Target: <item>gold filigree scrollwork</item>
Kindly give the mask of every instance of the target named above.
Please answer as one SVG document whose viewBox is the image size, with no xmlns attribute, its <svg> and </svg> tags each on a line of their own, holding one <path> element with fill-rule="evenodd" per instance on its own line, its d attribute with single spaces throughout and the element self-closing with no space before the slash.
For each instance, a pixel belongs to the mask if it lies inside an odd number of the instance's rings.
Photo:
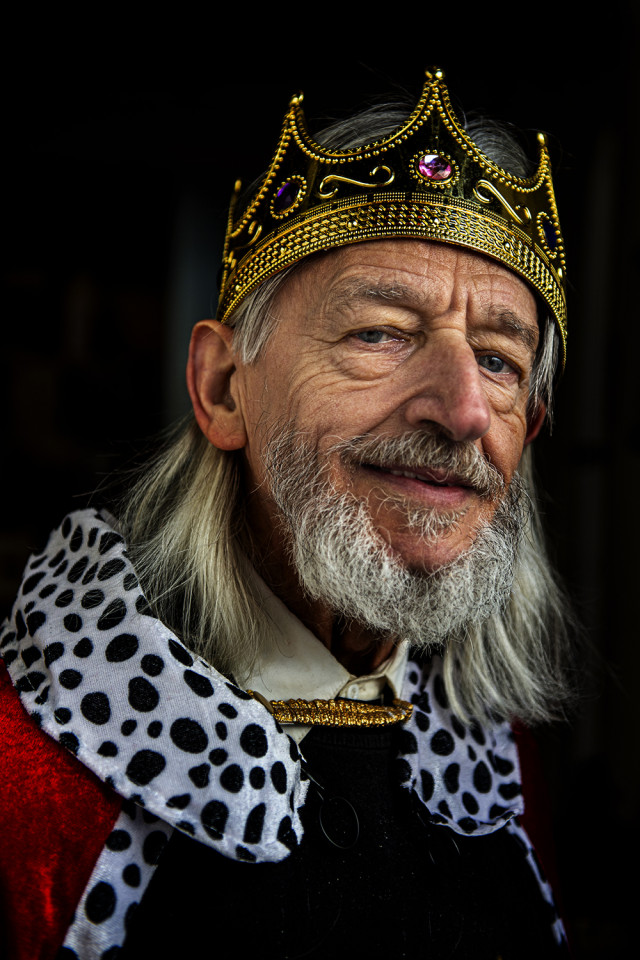
<svg viewBox="0 0 640 960">
<path fill-rule="evenodd" d="M 246 243 L 242 243 L 235 245 L 234 252 L 234 256 L 240 250 L 245 250 L 245 251 L 256 243 L 262 232 L 262 224 L 254 220 L 249 223 L 247 231 L 248 239 Z"/>
<path fill-rule="evenodd" d="M 250 237 L 249 243 L 245 246 L 249 246 L 256 242 L 260 235 L 262 231 L 262 224 L 257 223 L 256 221 L 252 221 L 249 226 L 248 231 L 249 239 Z"/>
<path fill-rule="evenodd" d="M 372 169 L 370 173 L 370 177 L 376 177 L 379 173 L 386 174 L 387 180 L 379 180 L 369 183 L 337 175 L 332 174 L 325 176 L 317 188 L 317 195 L 322 199 L 330 199 L 337 193 L 338 187 L 336 186 L 327 191 L 327 186 L 331 183 L 345 183 L 361 187 L 365 189 L 373 189 L 390 186 L 394 182 L 395 174 L 387 165 L 379 165 Z"/>
<path fill-rule="evenodd" d="M 488 180 L 480 179 L 474 188 L 474 194 L 478 200 L 484 204 L 490 204 L 493 198 L 485 196 L 480 192 L 479 188 L 483 188 L 493 195 L 493 197 L 499 201 L 503 207 L 520 226 L 531 220 L 532 216 L 528 207 L 519 205 L 514 209 L 511 205 L 495 186 L 495 185 Z"/>
</svg>

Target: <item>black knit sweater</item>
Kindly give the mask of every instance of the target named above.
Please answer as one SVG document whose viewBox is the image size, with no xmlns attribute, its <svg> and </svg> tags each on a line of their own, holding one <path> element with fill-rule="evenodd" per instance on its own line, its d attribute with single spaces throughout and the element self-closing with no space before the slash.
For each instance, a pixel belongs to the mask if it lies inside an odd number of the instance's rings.
<svg viewBox="0 0 640 960">
<path fill-rule="evenodd" d="M 180 832 L 174 833 L 140 905 L 133 912 L 119 960 L 152 957 L 206 957 L 224 944 L 221 956 L 257 956 L 264 958 L 378 957 L 387 960 L 422 957 L 485 960 L 537 960 L 566 955 L 552 940 L 549 911 L 515 837 L 503 828 L 486 836 L 465 837 L 426 820 L 424 808 L 399 787 L 394 773 L 395 741 L 403 729 L 315 728 L 302 743 L 305 765 L 312 782 L 303 815 L 305 830 L 303 843 L 282 863 L 250 864 L 229 860 Z"/>
</svg>

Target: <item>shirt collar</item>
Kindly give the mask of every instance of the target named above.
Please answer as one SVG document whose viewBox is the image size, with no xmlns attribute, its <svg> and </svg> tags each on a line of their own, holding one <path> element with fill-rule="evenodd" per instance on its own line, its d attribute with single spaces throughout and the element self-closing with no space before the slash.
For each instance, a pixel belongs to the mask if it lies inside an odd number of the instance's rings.
<svg viewBox="0 0 640 960">
<path fill-rule="evenodd" d="M 269 700 L 346 698 L 368 701 L 378 698 L 387 684 L 394 696 L 399 698 L 403 683 L 409 649 L 407 641 L 400 642 L 390 656 L 372 673 L 362 676 L 352 675 L 322 643 L 273 593 L 258 574 L 254 573 L 254 584 L 264 607 L 276 628 L 274 642 L 265 646 L 253 671 L 243 684 L 247 688 L 255 691 Z M 287 727 L 287 732 L 300 743 L 310 727 Z"/>
</svg>

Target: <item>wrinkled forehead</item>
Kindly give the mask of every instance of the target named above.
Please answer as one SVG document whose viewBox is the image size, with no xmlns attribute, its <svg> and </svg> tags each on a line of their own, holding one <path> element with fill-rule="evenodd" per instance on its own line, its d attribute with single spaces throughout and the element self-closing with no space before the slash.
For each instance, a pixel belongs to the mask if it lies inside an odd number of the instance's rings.
<svg viewBox="0 0 640 960">
<path fill-rule="evenodd" d="M 312 255 L 292 268 L 276 297 L 275 316 L 283 316 L 303 305 L 319 316 L 319 311 L 337 311 L 375 304 L 399 305 L 419 311 L 436 311 L 452 304 L 466 304 L 466 308 L 510 311 L 525 324 L 533 324 L 536 329 L 543 312 L 534 290 L 517 274 L 491 258 L 455 245 L 402 238 L 370 241 Z"/>
</svg>

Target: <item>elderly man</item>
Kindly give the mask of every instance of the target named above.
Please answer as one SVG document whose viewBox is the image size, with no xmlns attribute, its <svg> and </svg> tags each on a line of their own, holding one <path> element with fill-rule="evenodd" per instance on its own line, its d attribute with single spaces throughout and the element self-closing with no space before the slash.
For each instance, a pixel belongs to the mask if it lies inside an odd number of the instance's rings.
<svg viewBox="0 0 640 960">
<path fill-rule="evenodd" d="M 115 957 L 203 956 L 223 948 L 277 958 L 319 956 L 537 958 L 565 954 L 564 931 L 537 854 L 544 853 L 528 769 L 529 726 L 557 715 L 567 695 L 563 600 L 543 549 L 535 512 L 528 446 L 544 423 L 556 361 L 563 362 L 566 337 L 563 249 L 544 138 L 533 175 L 512 139 L 491 124 L 461 125 L 452 112 L 442 74 L 434 71 L 410 117 L 394 109 L 368 111 L 311 139 L 294 97 L 271 167 L 244 203 L 234 198 L 227 228 L 218 317 L 195 325 L 187 369 L 195 417 L 146 469 L 117 515 L 90 510 L 71 515 L 29 563 L 18 600 L 2 635 L 3 810 L 11 804 L 13 825 L 0 860 L 7 941 L 13 957 Z"/>
</svg>

